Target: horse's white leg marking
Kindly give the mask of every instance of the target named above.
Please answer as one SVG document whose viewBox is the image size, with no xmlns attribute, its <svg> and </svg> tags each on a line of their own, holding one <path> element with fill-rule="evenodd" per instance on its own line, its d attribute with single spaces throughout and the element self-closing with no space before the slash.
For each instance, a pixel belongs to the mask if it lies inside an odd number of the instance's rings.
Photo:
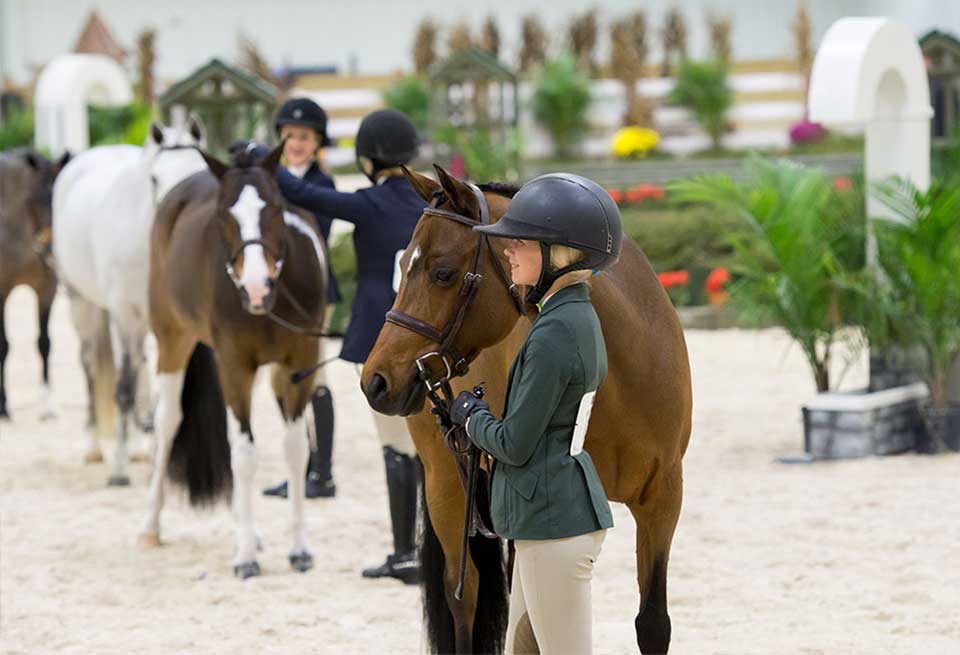
<svg viewBox="0 0 960 655">
<path fill-rule="evenodd" d="M 262 305 L 263 301 L 269 293 L 268 279 L 269 273 L 262 245 L 249 245 L 244 249 L 241 283 L 249 298 L 252 306 L 256 307 Z M 230 207 L 230 212 L 238 223 L 242 239 L 246 241 L 261 239 L 260 220 L 260 212 L 266 205 L 253 185 L 245 185 L 233 206 Z"/>
<path fill-rule="evenodd" d="M 304 474 L 309 454 L 309 448 L 307 430 L 306 411 L 296 419 L 287 422 L 284 443 L 285 460 L 288 466 L 289 496 L 291 511 L 291 522 L 292 546 L 290 554 L 295 555 L 307 553 L 312 554 L 306 536 L 306 529 L 304 518 L 305 484 Z"/>
<path fill-rule="evenodd" d="M 242 432 L 241 423 L 229 407 L 227 414 L 228 435 L 231 447 L 231 465 L 233 476 L 233 508 L 236 530 L 236 553 L 234 565 L 254 562 L 256 558 L 257 540 L 253 517 L 253 485 L 257 464 L 257 460 L 255 444 L 250 433 Z"/>
<path fill-rule="evenodd" d="M 159 536 L 159 517 L 164 501 L 164 482 L 173 441 L 182 419 L 181 396 L 184 383 L 185 369 L 174 373 L 162 373 L 158 375 L 158 392 L 159 398 L 156 413 L 155 433 L 156 443 L 154 464 L 148 493 L 149 503 L 148 514 L 141 531 L 141 536 Z"/>
</svg>

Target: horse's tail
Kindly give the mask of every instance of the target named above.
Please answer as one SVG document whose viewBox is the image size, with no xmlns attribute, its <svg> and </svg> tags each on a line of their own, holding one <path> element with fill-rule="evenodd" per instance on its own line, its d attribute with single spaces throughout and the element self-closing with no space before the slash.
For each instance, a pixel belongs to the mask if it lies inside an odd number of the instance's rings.
<svg viewBox="0 0 960 655">
<path fill-rule="evenodd" d="M 91 340 L 93 363 L 92 375 L 93 379 L 92 392 L 93 417 L 97 434 L 102 437 L 114 436 L 116 430 L 117 412 L 116 400 L 117 370 L 115 365 L 111 340 L 109 315 L 106 310 L 98 310 Z"/>
<path fill-rule="evenodd" d="M 210 506 L 229 494 L 232 488 L 232 477 L 229 440 L 227 435 L 226 408 L 218 378 L 216 361 L 212 349 L 198 342 L 191 356 L 186 370 L 181 399 L 182 419 L 172 445 L 168 468 L 168 475 L 172 481 L 187 488 L 191 506 Z"/>
<path fill-rule="evenodd" d="M 508 617 L 508 587 L 502 540 L 477 536 L 470 539 L 470 553 L 480 577 L 480 583 L 472 639 L 473 653 L 502 653 Z M 424 618 L 430 653 L 456 653 L 456 638 L 453 617 L 449 609 L 444 582 L 445 556 L 429 516 L 425 496 L 421 488 L 421 506 L 423 514 L 420 555 L 423 581 L 423 596 Z"/>
</svg>

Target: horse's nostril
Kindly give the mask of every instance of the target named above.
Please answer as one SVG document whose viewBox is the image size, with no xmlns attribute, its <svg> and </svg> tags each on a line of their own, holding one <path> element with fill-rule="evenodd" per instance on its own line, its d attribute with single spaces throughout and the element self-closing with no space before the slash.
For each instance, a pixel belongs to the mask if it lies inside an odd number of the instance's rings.
<svg viewBox="0 0 960 655">
<path fill-rule="evenodd" d="M 369 387 L 369 396 L 373 399 L 382 398 L 388 392 L 388 384 L 384 377 L 378 373 L 375 373 L 372 378 Z"/>
</svg>

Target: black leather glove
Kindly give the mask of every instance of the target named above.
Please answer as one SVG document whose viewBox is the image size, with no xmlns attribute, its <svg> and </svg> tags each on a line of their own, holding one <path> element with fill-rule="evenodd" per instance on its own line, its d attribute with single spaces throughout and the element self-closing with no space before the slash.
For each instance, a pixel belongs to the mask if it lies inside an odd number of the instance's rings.
<svg viewBox="0 0 960 655">
<path fill-rule="evenodd" d="M 467 420 L 472 413 L 481 409 L 489 410 L 489 404 L 469 391 L 462 391 L 457 397 L 453 404 L 451 411 L 451 420 L 456 424 L 460 426 L 465 426 Z"/>
</svg>

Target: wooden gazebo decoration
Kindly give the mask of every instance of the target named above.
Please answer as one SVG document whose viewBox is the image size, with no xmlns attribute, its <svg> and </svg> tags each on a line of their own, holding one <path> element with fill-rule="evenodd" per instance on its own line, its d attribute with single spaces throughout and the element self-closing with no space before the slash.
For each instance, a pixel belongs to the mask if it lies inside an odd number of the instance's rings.
<svg viewBox="0 0 960 655">
<path fill-rule="evenodd" d="M 960 119 L 960 40 L 948 33 L 932 30 L 918 40 L 926 64 L 930 87 L 931 104 L 934 110 L 932 125 L 932 137 L 937 138 L 951 138 L 957 135 Z"/>
<path fill-rule="evenodd" d="M 487 131 L 494 146 L 508 149 L 519 120 L 518 78 L 515 72 L 508 68 L 489 52 L 476 48 L 471 48 L 456 52 L 433 67 L 430 77 L 431 95 L 428 122 L 432 134 L 436 129 L 448 126 L 453 129 L 468 131 Z M 514 153 L 513 168 L 518 171 L 520 163 L 518 153 Z"/>
<path fill-rule="evenodd" d="M 238 139 L 256 139 L 263 142 L 274 143 L 274 132 L 268 128 L 276 108 L 279 92 L 277 88 L 249 72 L 230 66 L 215 58 L 184 79 L 171 86 L 159 99 L 161 113 L 167 122 L 173 122 L 174 108 L 180 107 L 199 116 L 205 127 L 209 151 L 224 157 L 229 144 Z"/>
</svg>

